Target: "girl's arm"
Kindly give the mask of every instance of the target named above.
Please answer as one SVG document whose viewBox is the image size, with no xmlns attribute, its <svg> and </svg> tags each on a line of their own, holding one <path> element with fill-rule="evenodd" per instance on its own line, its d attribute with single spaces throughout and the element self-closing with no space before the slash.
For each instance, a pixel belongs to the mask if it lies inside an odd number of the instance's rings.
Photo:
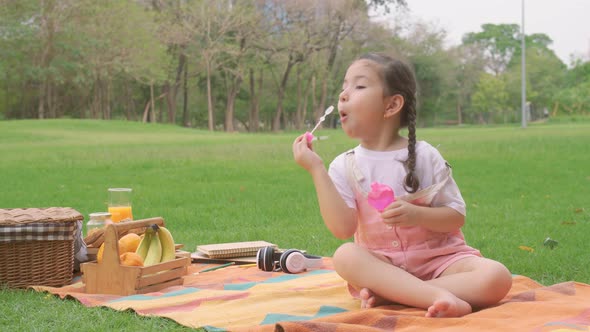
<svg viewBox="0 0 590 332">
<path fill-rule="evenodd" d="M 452 208 L 444 206 L 442 207 L 430 207 L 420 206 L 401 200 L 397 200 L 388 206 L 381 215 L 384 222 L 395 226 L 420 226 L 435 232 L 451 232 L 457 230 L 463 226 L 465 219 L 463 215 Z"/>
<path fill-rule="evenodd" d="M 357 219 L 356 210 L 348 207 L 343 199 L 340 195 L 331 179 L 320 157 L 313 151 L 310 143 L 308 143 L 303 134 L 295 140 L 293 144 L 293 152 L 295 161 L 302 167 L 308 171 L 312 177 L 315 187 L 321 214 L 325 224 L 334 236 L 340 239 L 346 239 L 351 237 L 355 232 L 357 225 Z"/>
<path fill-rule="evenodd" d="M 342 239 L 350 238 L 354 233 L 357 227 L 357 217 L 356 210 L 349 207 L 340 195 L 323 165 L 319 167 L 309 170 L 315 186 L 321 214 L 325 224 L 335 237 Z"/>
</svg>

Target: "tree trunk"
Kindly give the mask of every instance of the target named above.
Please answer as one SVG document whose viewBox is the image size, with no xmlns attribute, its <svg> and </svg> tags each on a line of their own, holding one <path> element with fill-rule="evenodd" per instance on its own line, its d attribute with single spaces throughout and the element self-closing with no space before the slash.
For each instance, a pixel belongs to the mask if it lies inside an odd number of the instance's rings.
<svg viewBox="0 0 590 332">
<path fill-rule="evenodd" d="M 303 118 L 303 103 L 301 81 L 301 70 L 297 70 L 297 78 L 296 82 L 297 88 L 297 107 L 295 117 L 295 127 L 298 131 L 302 128 Z"/>
<path fill-rule="evenodd" d="M 312 77 L 311 84 L 312 88 L 311 86 L 312 94 L 311 92 L 312 98 L 312 110 L 314 118 L 317 113 L 317 96 L 315 92 L 316 90 L 316 76 L 315 73 Z"/>
<path fill-rule="evenodd" d="M 249 74 L 250 106 L 249 119 L 247 127 L 248 132 L 256 132 L 258 127 L 256 123 L 253 118 L 254 109 L 255 107 L 255 103 L 257 102 L 257 98 L 255 86 L 255 81 L 253 68 L 249 68 Z"/>
<path fill-rule="evenodd" d="M 49 70 L 49 65 L 53 57 L 53 38 L 55 31 L 55 23 L 52 16 L 54 14 L 55 6 L 55 1 L 51 0 L 43 0 L 41 3 L 41 25 L 39 33 L 41 36 L 41 40 L 43 47 L 41 51 L 41 57 L 39 60 L 39 66 L 41 69 L 41 82 L 39 88 L 39 105 L 37 109 L 37 115 L 39 119 L 43 119 L 47 117 L 51 111 L 49 99 L 52 98 L 48 95 L 51 91 L 50 85 L 51 81 Z"/>
<path fill-rule="evenodd" d="M 172 94 L 172 87 L 169 81 L 167 81 L 163 84 L 162 88 L 165 95 L 166 109 L 166 117 L 167 123 L 173 123 L 173 117 L 170 116 L 174 113 L 174 109 L 175 107 L 174 102 Z M 163 118 L 162 120 L 163 115 L 160 115 L 162 121 L 160 122 L 163 122 Z"/>
<path fill-rule="evenodd" d="M 52 17 L 52 15 L 55 9 L 55 1 L 51 0 L 43 0 L 41 3 L 41 23 L 40 32 L 43 44 L 39 64 L 42 74 L 41 83 L 39 89 L 39 93 L 38 118 L 43 119 L 47 116 L 46 112 L 51 110 L 45 108 L 49 107 L 48 98 L 48 92 L 50 92 L 50 75 L 48 72 L 49 65 L 53 57 L 53 40 L 55 29 L 55 23 Z"/>
<path fill-rule="evenodd" d="M 154 82 L 150 82 L 150 109 L 151 107 L 150 113 L 150 117 L 149 122 L 153 122 L 152 123 L 156 122 L 155 111 L 154 89 L 153 83 Z"/>
<path fill-rule="evenodd" d="M 232 132 L 235 130 L 233 125 L 234 121 L 235 107 L 235 100 L 238 93 L 240 89 L 242 81 L 242 78 L 238 76 L 239 77 L 235 77 L 235 81 L 230 83 L 231 86 L 228 92 L 227 97 L 227 101 L 225 117 L 225 128 L 226 132 Z"/>
<path fill-rule="evenodd" d="M 129 122 L 130 121 L 135 118 L 134 114 L 135 106 L 135 102 L 133 98 L 133 93 L 128 81 L 126 81 L 125 84 L 125 91 L 126 107 L 125 112 L 126 118 Z"/>
<path fill-rule="evenodd" d="M 10 73 L 8 70 L 6 73 L 6 79 L 4 82 L 4 86 L 5 96 L 7 96 L 11 95 L 10 90 L 11 84 L 11 80 Z M 4 109 L 7 110 L 9 109 L 10 101 L 9 103 L 9 98 L 4 98 Z"/>
<path fill-rule="evenodd" d="M 305 121 L 307 117 L 308 103 L 309 95 L 312 93 L 311 84 L 307 84 L 306 89 L 304 95 L 302 115 L 301 114 L 302 122 L 302 126 L 300 129 L 304 128 L 306 124 L 305 125 Z"/>
<path fill-rule="evenodd" d="M 249 119 L 249 132 L 258 132 L 260 120 L 259 119 L 259 96 L 257 92 L 254 71 L 251 67 L 250 72 L 250 83 L 251 99 Z M 264 70 L 260 69 L 260 73 L 258 78 L 259 82 L 259 86 L 258 91 L 261 91 L 262 87 L 263 79 L 263 71 Z"/>
<path fill-rule="evenodd" d="M 559 110 L 559 103 L 560 102 L 556 101 L 553 108 L 551 116 L 553 117 L 557 115 L 557 113 Z"/>
<path fill-rule="evenodd" d="M 107 81 L 103 84 L 104 96 L 103 105 L 104 115 L 104 119 L 108 119 L 109 121 L 112 117 L 111 112 L 111 105 L 110 100 L 111 102 L 111 97 L 110 90 L 111 92 L 110 85 L 110 81 L 111 80 Z"/>
<path fill-rule="evenodd" d="M 486 122 L 482 113 L 480 113 L 482 112 L 478 113 L 479 123 L 481 124 L 485 124 Z"/>
<path fill-rule="evenodd" d="M 322 81 L 321 95 L 320 99 L 320 103 L 315 110 L 316 120 L 318 120 L 323 114 L 326 107 L 326 103 L 328 91 L 328 82 L 330 79 L 333 69 L 338 50 L 339 44 L 341 37 L 341 30 L 344 23 L 342 17 L 338 15 L 338 23 L 337 27 L 334 31 L 332 37 L 330 41 L 329 51 L 327 65 L 325 71 L 326 71 Z"/>
<path fill-rule="evenodd" d="M 284 93 L 281 87 L 280 89 L 277 98 L 278 98 L 277 103 L 277 108 L 271 124 L 271 131 L 276 132 L 280 130 L 281 117 L 283 112 L 282 103 L 283 103 Z"/>
<path fill-rule="evenodd" d="M 167 100 L 168 112 L 167 111 L 168 119 L 168 123 L 172 124 L 176 122 L 176 107 L 177 105 L 176 100 L 179 88 L 183 70 L 186 61 L 186 57 L 182 51 L 184 48 L 183 46 L 181 52 L 179 56 L 177 69 L 175 81 L 173 85 L 167 84 L 168 94 L 166 100 Z"/>
<path fill-rule="evenodd" d="M 183 126 L 186 127 L 191 127 L 190 119 L 190 115 L 188 109 L 188 62 L 185 62 L 184 71 L 183 93 Z"/>
<path fill-rule="evenodd" d="M 45 101 L 45 86 L 46 84 L 45 79 L 40 85 L 39 92 L 39 96 L 38 111 L 37 111 L 39 120 L 40 119 L 44 119 L 45 117 L 45 111 L 44 107 Z"/>
<path fill-rule="evenodd" d="M 323 79 L 322 82 L 321 93 L 320 102 L 316 111 L 315 115 L 316 121 L 322 116 L 326 107 L 327 91 L 328 75 L 326 74 Z M 319 126 L 322 127 L 322 125 Z"/>
<path fill-rule="evenodd" d="M 101 88 L 100 90 L 101 83 L 101 79 L 102 81 L 100 74 L 96 74 L 93 90 L 93 95 L 91 105 L 91 118 L 94 119 L 98 119 L 99 117 L 102 113 L 100 109 L 101 101 Z"/>
<path fill-rule="evenodd" d="M 460 96 L 457 100 L 457 124 L 460 125 L 462 124 L 462 104 Z"/>
<path fill-rule="evenodd" d="M 206 62 L 206 69 L 207 73 L 206 78 L 207 92 L 208 118 L 208 127 L 209 131 L 214 131 L 214 124 L 215 124 L 214 120 L 213 99 L 212 95 L 211 78 L 211 66 L 210 61 L 207 57 Z"/>
<path fill-rule="evenodd" d="M 147 123 L 148 121 L 148 115 L 150 108 L 150 100 L 148 100 L 145 105 L 142 117 L 142 123 Z"/>
<path fill-rule="evenodd" d="M 274 132 L 280 130 L 280 124 L 281 118 L 283 114 L 283 103 L 288 77 L 292 68 L 295 63 L 290 56 L 290 58 L 285 69 L 281 83 L 279 87 L 277 99 L 277 109 L 272 123 L 271 130 Z"/>
<path fill-rule="evenodd" d="M 49 81 L 47 85 L 47 92 L 46 96 L 48 112 L 50 118 L 57 118 L 56 106 L 54 100 L 54 95 L 55 93 L 53 88 L 53 84 Z"/>
<path fill-rule="evenodd" d="M 104 91 L 104 87 L 103 89 L 104 84 L 102 80 L 99 82 L 98 89 L 98 93 L 99 95 L 97 107 L 98 114 L 97 116 L 102 119 L 105 119 L 104 114 L 105 116 L 104 103 L 104 98 L 105 100 Z"/>
</svg>

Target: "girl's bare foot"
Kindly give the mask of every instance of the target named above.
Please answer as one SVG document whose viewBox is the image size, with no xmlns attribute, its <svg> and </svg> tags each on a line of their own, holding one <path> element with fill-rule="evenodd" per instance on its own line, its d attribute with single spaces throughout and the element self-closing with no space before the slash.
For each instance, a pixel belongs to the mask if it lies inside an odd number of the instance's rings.
<svg viewBox="0 0 590 332">
<path fill-rule="evenodd" d="M 439 299 L 434 302 L 427 310 L 426 317 L 461 317 L 472 312 L 471 306 L 466 302 L 452 295 L 450 295 Z"/>
<path fill-rule="evenodd" d="M 382 305 L 390 303 L 390 302 L 380 297 L 373 293 L 370 289 L 366 288 L 362 288 L 359 293 L 359 296 L 361 300 L 361 309 L 365 309 L 372 308 Z"/>
</svg>

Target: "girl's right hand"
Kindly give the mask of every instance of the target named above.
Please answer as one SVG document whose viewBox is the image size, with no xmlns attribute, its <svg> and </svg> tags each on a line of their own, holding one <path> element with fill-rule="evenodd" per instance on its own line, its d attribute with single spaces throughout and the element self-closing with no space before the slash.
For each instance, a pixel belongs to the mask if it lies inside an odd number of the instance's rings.
<svg viewBox="0 0 590 332">
<path fill-rule="evenodd" d="M 294 141 L 292 146 L 294 159 L 298 164 L 309 172 L 311 172 L 314 168 L 319 166 L 324 167 L 322 159 L 313 151 L 313 147 L 311 142 L 307 140 L 306 133 L 297 137 Z"/>
</svg>

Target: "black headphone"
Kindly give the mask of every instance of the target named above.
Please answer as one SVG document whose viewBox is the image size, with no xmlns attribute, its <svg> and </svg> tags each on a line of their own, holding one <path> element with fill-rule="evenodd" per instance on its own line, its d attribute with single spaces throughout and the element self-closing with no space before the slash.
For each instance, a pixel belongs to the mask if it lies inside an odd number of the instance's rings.
<svg viewBox="0 0 590 332">
<path fill-rule="evenodd" d="M 256 258 L 258 269 L 271 272 L 274 271 L 282 271 L 286 273 L 299 273 L 311 268 L 320 267 L 322 264 L 322 257 L 306 254 L 296 249 L 290 249 L 283 252 L 278 251 L 272 246 L 268 246 L 258 250 Z"/>
</svg>

